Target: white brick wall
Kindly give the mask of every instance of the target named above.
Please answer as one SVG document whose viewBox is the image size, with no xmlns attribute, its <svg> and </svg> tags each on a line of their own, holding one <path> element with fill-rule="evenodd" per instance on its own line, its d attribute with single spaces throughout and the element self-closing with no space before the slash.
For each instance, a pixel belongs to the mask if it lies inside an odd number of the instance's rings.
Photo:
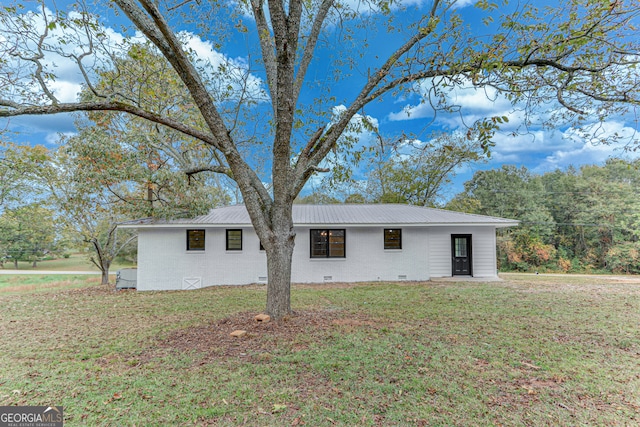
<svg viewBox="0 0 640 427">
<path fill-rule="evenodd" d="M 430 277 L 450 277 L 452 272 L 451 234 L 468 234 L 472 235 L 472 273 L 474 277 L 481 277 L 494 278 L 497 276 L 496 265 L 496 250 L 495 227 L 462 226 L 460 227 L 432 227 L 429 234 L 430 240 L 430 254 L 429 258 L 430 272 Z"/>
<path fill-rule="evenodd" d="M 405 276 L 407 280 L 427 280 L 429 276 L 426 266 L 427 228 L 404 228 L 402 234 L 402 250 L 384 250 L 383 228 L 357 227 L 346 229 L 346 258 L 330 258 L 326 259 L 310 258 L 310 227 L 296 229 L 297 236 L 293 262 L 293 281 L 301 283 L 323 282 L 326 276 L 332 276 L 331 281 L 348 282 L 387 280 L 399 280 L 397 276 Z"/>
<path fill-rule="evenodd" d="M 266 256 L 264 252 L 259 251 L 259 242 L 254 232 L 250 229 L 243 229 L 243 251 L 226 251 L 225 229 L 213 228 L 206 228 L 205 251 L 186 251 L 186 229 L 140 229 L 138 240 L 138 290 L 159 290 L 182 289 L 183 278 L 202 277 L 202 287 L 224 284 L 228 285 L 245 284 L 258 282 L 259 276 L 266 276 Z"/>
<path fill-rule="evenodd" d="M 495 246 L 495 227 L 404 227 L 402 233 L 402 250 L 383 250 L 383 227 L 358 227 L 346 228 L 346 258 L 310 259 L 310 227 L 296 227 L 296 245 L 293 257 L 292 282 L 303 283 L 376 281 L 381 280 L 427 280 L 431 277 L 451 276 L 451 234 L 473 234 L 473 274 L 478 277 L 496 277 Z M 201 277 L 201 286 L 246 284 L 264 282 L 267 275 L 265 251 L 259 251 L 259 240 L 251 228 L 243 228 L 243 251 L 225 251 L 225 228 L 206 228 L 205 251 L 186 251 L 186 230 L 177 228 L 140 229 L 138 241 L 138 290 L 161 290 L 182 289 L 185 278 Z M 345 228 L 338 226 L 330 228 Z"/>
</svg>

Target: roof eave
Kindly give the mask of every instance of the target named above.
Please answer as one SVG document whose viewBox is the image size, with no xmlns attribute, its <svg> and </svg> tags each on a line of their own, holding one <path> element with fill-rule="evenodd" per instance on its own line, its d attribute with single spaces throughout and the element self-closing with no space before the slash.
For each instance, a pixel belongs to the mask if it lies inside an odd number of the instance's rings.
<svg viewBox="0 0 640 427">
<path fill-rule="evenodd" d="M 385 227 L 389 228 L 398 227 L 447 227 L 492 226 L 498 228 L 506 228 L 520 225 L 520 221 L 512 221 L 508 222 L 451 222 L 429 223 L 294 223 L 294 227 L 326 227 L 330 226 L 335 227 L 355 227 L 359 228 L 370 227 Z M 167 223 L 165 224 L 120 224 L 118 228 L 133 229 L 163 228 L 170 229 L 199 228 L 215 228 L 246 227 L 252 227 L 251 223 L 226 223 L 222 224 L 200 223 Z"/>
</svg>

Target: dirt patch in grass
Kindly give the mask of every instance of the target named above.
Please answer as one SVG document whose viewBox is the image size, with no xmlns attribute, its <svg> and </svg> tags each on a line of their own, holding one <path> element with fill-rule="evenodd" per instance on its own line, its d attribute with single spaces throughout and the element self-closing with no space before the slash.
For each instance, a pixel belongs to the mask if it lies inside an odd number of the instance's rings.
<svg viewBox="0 0 640 427">
<path fill-rule="evenodd" d="M 515 407 L 519 405 L 529 406 L 530 404 L 539 400 L 541 395 L 546 396 L 555 396 L 559 403 L 560 407 L 567 407 L 561 403 L 563 393 L 562 386 L 564 378 L 557 376 L 546 378 L 543 372 L 536 376 L 525 367 L 522 371 L 522 377 L 510 379 L 494 379 L 490 382 L 497 387 L 498 392 L 494 394 L 488 402 L 489 406 L 496 406 Z"/>
<path fill-rule="evenodd" d="M 236 314 L 200 327 L 193 327 L 176 331 L 158 343 L 156 347 L 141 355 L 140 361 L 150 360 L 162 353 L 201 353 L 205 356 L 200 360 L 200 364 L 233 359 L 249 360 L 258 362 L 270 360 L 272 353 L 285 347 L 295 352 L 307 349 L 310 344 L 322 341 L 328 334 L 338 331 L 347 333 L 359 328 L 376 328 L 376 321 L 362 315 L 333 310 L 308 310 L 297 311 L 279 321 L 259 322 L 255 320 L 256 313 L 244 312 Z M 238 330 L 247 332 L 241 336 L 232 336 L 231 333 Z"/>
</svg>

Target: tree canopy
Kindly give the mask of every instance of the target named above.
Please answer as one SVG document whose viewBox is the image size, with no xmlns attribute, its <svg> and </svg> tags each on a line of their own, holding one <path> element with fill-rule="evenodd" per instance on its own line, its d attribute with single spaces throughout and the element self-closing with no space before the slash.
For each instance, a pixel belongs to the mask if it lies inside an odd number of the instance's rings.
<svg viewBox="0 0 640 427">
<path fill-rule="evenodd" d="M 28 179 L 30 172 L 38 168 L 46 159 L 46 149 L 40 146 L 23 146 L 6 143 L 0 144 L 0 180 L 0 210 L 6 207 L 12 207 L 17 203 L 28 196 L 32 198 L 36 195 Z"/>
<path fill-rule="evenodd" d="M 472 163 L 481 161 L 483 157 L 483 151 L 477 139 L 468 139 L 463 135 L 454 133 L 436 135 L 427 142 L 405 140 L 395 144 L 387 144 L 386 151 L 392 154 L 373 162 L 369 173 L 368 192 L 373 195 L 372 200 L 379 203 L 404 203 L 422 206 L 436 206 L 443 196 L 443 192 L 455 175 L 457 169 Z"/>
<path fill-rule="evenodd" d="M 640 161 L 628 161 L 610 158 L 603 166 L 586 165 L 577 170 L 573 168 L 540 174 L 533 174 L 525 168 L 505 166 L 498 170 L 478 171 L 465 185 L 465 191 L 459 194 L 450 202 L 449 207 L 455 209 L 467 206 L 466 212 L 508 217 L 523 221 L 520 227 L 502 232 L 498 238 L 501 268 L 527 271 L 544 269 L 569 272 L 598 271 L 620 273 L 640 273 L 640 203 L 637 196 L 640 185 Z"/>
<path fill-rule="evenodd" d="M 61 222 L 81 244 L 90 246 L 90 260 L 102 273 L 102 284 L 108 284 L 110 266 L 118 254 L 134 241 L 136 236 L 131 230 L 118 230 L 118 224 L 136 218 L 165 218 L 190 217 L 205 213 L 213 207 L 226 203 L 229 199 L 222 187 L 215 182 L 211 182 L 214 178 L 200 174 L 192 178 L 183 172 L 192 165 L 189 159 L 195 157 L 199 162 L 201 157 L 184 147 L 184 155 L 174 161 L 172 148 L 181 147 L 180 141 L 172 145 L 172 139 L 153 128 L 141 130 L 138 121 L 123 121 L 114 116 L 104 115 L 96 122 L 85 123 L 80 119 L 78 124 L 79 134 L 62 140 L 61 145 L 47 156 L 46 161 L 30 175 L 31 179 L 47 187 L 48 201 L 60 212 Z"/>
<path fill-rule="evenodd" d="M 46 254 L 55 252 L 57 248 L 57 239 L 53 212 L 37 203 L 32 203 L 21 207 L 6 209 L 0 216 L 0 261 L 12 261 L 17 270 L 19 261 L 28 261 L 35 267 L 38 261 Z"/>
<path fill-rule="evenodd" d="M 57 3 L 40 0 L 38 11 L 18 2 L 4 6 L 0 15 L 0 64 L 0 117 L 80 111 L 125 113 L 187 136 L 216 153 L 205 167 L 231 177 L 237 184 L 267 255 L 268 273 L 267 312 L 278 318 L 290 312 L 290 268 L 295 236 L 291 216 L 291 204 L 312 175 L 329 170 L 325 158 L 341 160 L 358 152 L 357 132 L 373 127 L 363 110 L 377 100 L 416 91 L 436 115 L 460 111 L 452 92 L 462 86 L 474 86 L 490 97 L 501 96 L 525 114 L 522 131 L 542 116 L 545 125 L 568 124 L 598 137 L 594 127 L 612 115 L 627 114 L 638 104 L 638 43 L 635 26 L 640 7 L 636 2 L 614 1 L 561 0 L 544 7 L 535 2 L 493 3 L 483 0 L 475 2 L 475 14 L 463 14 L 460 6 L 468 2 L 444 1 L 416 2 L 316 0 L 309 1 L 251 0 L 228 2 L 117 0 L 92 4 L 79 2 L 56 8 Z M 465 124 L 484 149 L 490 147 L 492 133 L 509 118 L 488 114 Z M 63 97 L 56 83 L 60 75 L 73 67 L 91 96 L 73 99 Z M 247 46 L 244 56 L 236 60 L 217 52 L 237 44 L 238 36 Z M 155 78 L 161 70 L 170 70 L 177 85 L 168 88 Z M 121 34 L 105 27 L 101 16 L 114 17 L 123 28 Z M 267 157 L 268 176 L 261 176 L 255 162 L 256 154 Z M 329 57 L 329 66 L 317 67 L 321 51 Z M 202 41 L 215 48 L 203 56 Z M 129 67 L 129 58 L 148 67 Z M 58 69 L 51 57 L 62 62 Z M 145 49 L 131 49 L 141 43 Z M 367 69 L 360 67 L 366 57 Z"/>
</svg>

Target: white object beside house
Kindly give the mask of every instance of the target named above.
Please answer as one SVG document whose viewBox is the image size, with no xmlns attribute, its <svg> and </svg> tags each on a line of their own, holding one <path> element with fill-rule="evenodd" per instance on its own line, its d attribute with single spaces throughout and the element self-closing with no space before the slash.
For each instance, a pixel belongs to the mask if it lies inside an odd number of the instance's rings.
<svg viewBox="0 0 640 427">
<path fill-rule="evenodd" d="M 422 281 L 440 277 L 467 276 L 491 279 L 497 278 L 496 257 L 496 229 L 519 225 L 515 220 L 399 204 L 356 204 L 352 205 L 293 205 L 293 219 L 296 239 L 292 265 L 292 283 L 391 281 Z M 209 214 L 191 219 L 165 220 L 140 220 L 128 222 L 120 227 L 139 229 L 138 245 L 137 290 L 178 290 L 220 285 L 237 285 L 268 282 L 266 255 L 251 224 L 246 208 L 242 205 L 212 209 Z"/>
</svg>

